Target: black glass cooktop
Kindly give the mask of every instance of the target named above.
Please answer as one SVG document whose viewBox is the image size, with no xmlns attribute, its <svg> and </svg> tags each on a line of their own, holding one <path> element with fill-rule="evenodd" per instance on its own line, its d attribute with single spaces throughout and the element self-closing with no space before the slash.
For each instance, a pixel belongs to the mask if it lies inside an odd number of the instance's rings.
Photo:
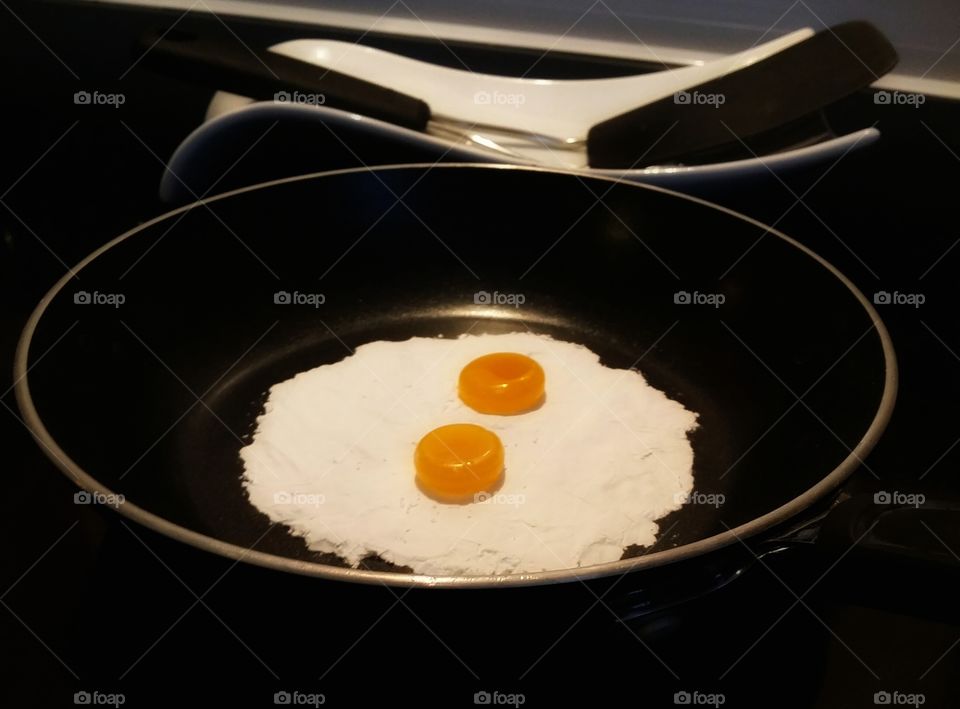
<svg viewBox="0 0 960 709">
<path fill-rule="evenodd" d="M 340 585 L 275 573 L 190 550 L 75 499 L 76 490 L 34 444 L 21 421 L 7 379 L 0 414 L 4 459 L 0 629 L 4 706 L 59 706 L 85 703 L 174 706 L 206 702 L 258 707 L 285 704 L 351 706 L 364 703 L 552 705 L 561 700 L 587 704 L 857 707 L 883 704 L 957 707 L 960 636 L 956 599 L 960 553 L 935 524 L 906 531 L 924 545 L 942 544 L 957 566 L 932 570 L 903 564 L 860 567 L 838 550 L 832 557 L 793 551 L 764 558 L 721 589 L 699 598 L 677 584 L 677 605 L 646 616 L 633 607 L 646 580 L 638 578 L 512 592 L 432 592 Z M 960 332 L 956 312 L 960 252 L 956 202 L 960 171 L 960 107 L 930 96 L 923 102 L 878 102 L 868 90 L 828 109 L 826 118 L 837 132 L 875 125 L 883 134 L 878 144 L 790 175 L 714 185 L 699 194 L 778 227 L 826 257 L 871 296 L 894 338 L 902 376 L 897 409 L 884 438 L 850 483 L 851 492 L 917 494 L 948 501 L 959 497 Z M 16 339 L 32 307 L 65 270 L 108 239 L 166 209 L 156 196 L 164 159 L 202 119 L 210 92 L 152 74 L 136 63 L 135 40 L 143 31 L 175 22 L 180 15 L 87 4 L 9 2 L 0 9 L 3 65 L 0 197 L 2 326 L 0 330 L 0 365 L 10 372 Z M 370 43 L 446 63 L 462 59 L 477 71 L 522 72 L 537 59 L 536 53 L 386 38 L 373 32 Z M 536 63 L 537 76 L 602 76 L 650 68 L 611 60 L 586 61 L 554 54 Z M 290 25 L 221 18 L 242 41 L 261 46 L 310 33 Z M 75 92 L 122 93 L 123 105 L 74 103 Z M 192 13 L 179 20 L 181 28 L 223 30 L 221 20 Z M 248 177 L 255 152 L 233 179 Z"/>
</svg>

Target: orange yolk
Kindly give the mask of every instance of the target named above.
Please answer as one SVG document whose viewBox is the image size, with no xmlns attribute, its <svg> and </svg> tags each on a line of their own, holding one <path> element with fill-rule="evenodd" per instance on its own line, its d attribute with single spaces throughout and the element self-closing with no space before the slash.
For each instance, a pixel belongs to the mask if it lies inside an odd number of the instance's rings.
<svg viewBox="0 0 960 709">
<path fill-rule="evenodd" d="M 504 468 L 504 448 L 497 435 L 485 428 L 472 424 L 452 424 L 435 429 L 422 438 L 416 448 L 414 456 L 417 483 L 425 493 L 443 502 L 472 502 L 479 493 L 490 492 L 499 484 Z"/>
<path fill-rule="evenodd" d="M 521 353 L 490 353 L 472 361 L 462 369 L 459 379 L 459 396 L 463 402 L 478 412 L 488 414 L 517 414 L 533 409 L 540 405 L 544 397 L 545 378 L 544 371 L 536 361 Z"/>
</svg>

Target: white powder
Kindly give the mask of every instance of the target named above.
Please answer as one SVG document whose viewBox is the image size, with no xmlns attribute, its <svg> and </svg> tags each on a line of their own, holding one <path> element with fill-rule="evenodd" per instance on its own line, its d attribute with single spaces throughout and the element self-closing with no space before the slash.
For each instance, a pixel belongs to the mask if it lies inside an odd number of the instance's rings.
<svg viewBox="0 0 960 709">
<path fill-rule="evenodd" d="M 570 568 L 617 560 L 628 545 L 652 545 L 658 530 L 656 520 L 680 506 L 693 487 L 693 452 L 686 434 L 696 427 L 696 415 L 651 386 L 636 371 L 605 368 L 587 347 L 528 333 L 464 336 L 458 339 L 416 338 L 401 342 L 378 341 L 359 347 L 355 354 L 335 364 L 320 366 L 272 387 L 252 443 L 241 450 L 249 500 L 273 521 L 285 523 L 314 550 L 336 553 L 352 564 L 371 554 L 429 575 L 486 575 Z M 462 505 L 441 504 L 425 496 L 416 486 L 413 453 L 419 439 L 437 426 L 461 422 L 479 424 L 495 432 L 505 445 L 504 485 L 484 502 Z M 500 351 L 518 352 L 534 358 L 546 372 L 546 401 L 537 411 L 512 416 L 483 415 L 470 409 L 456 396 L 459 370 L 477 356 Z"/>
</svg>

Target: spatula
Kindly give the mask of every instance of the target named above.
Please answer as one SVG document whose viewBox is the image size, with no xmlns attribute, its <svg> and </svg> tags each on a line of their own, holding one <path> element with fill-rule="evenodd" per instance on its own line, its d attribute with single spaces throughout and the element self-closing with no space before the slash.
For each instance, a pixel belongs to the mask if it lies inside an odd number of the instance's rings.
<svg viewBox="0 0 960 709">
<path fill-rule="evenodd" d="M 749 50 L 700 65 L 636 76 L 594 80 L 539 80 L 485 75 L 430 64 L 373 48 L 328 40 L 296 40 L 277 45 L 269 51 L 251 50 L 233 40 L 205 39 L 174 32 L 145 39 L 145 63 L 188 80 L 259 99 L 311 100 L 457 141 L 471 143 L 526 161 L 573 167 L 619 167 L 662 162 L 745 139 L 801 117 L 873 81 L 896 63 L 896 53 L 883 36 L 868 23 L 852 22 L 818 33 L 803 29 Z"/>
</svg>

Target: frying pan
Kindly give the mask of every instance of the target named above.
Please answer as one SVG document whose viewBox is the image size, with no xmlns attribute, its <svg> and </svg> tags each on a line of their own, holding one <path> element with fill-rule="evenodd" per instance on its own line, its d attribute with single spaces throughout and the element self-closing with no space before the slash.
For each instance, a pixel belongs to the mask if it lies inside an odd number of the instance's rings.
<svg viewBox="0 0 960 709">
<path fill-rule="evenodd" d="M 543 584 L 639 571 L 700 557 L 784 523 L 833 493 L 874 446 L 892 413 L 897 379 L 892 341 L 871 303 L 839 271 L 800 243 L 754 220 L 695 198 L 657 188 L 577 174 L 508 166 L 411 165 L 332 172 L 279 180 L 205 199 L 146 222 L 95 251 L 55 285 L 34 311 L 21 337 L 15 363 L 16 394 L 27 424 L 46 454 L 95 501 L 114 502 L 118 513 L 175 539 L 208 551 L 274 569 L 330 579 L 401 586 L 480 587 Z M 587 345 L 610 367 L 637 367 L 653 385 L 698 414 L 700 426 L 691 436 L 697 499 L 662 520 L 659 540 L 651 549 L 627 549 L 619 561 L 581 568 L 496 576 L 433 577 L 412 573 L 372 557 L 356 569 L 316 552 L 251 506 L 242 491 L 239 449 L 250 439 L 268 387 L 303 370 L 342 359 L 364 342 L 467 332 L 532 331 Z M 482 292 L 524 295 L 521 308 L 484 298 Z M 323 294 L 324 299 L 299 299 L 282 294 Z"/>
</svg>

